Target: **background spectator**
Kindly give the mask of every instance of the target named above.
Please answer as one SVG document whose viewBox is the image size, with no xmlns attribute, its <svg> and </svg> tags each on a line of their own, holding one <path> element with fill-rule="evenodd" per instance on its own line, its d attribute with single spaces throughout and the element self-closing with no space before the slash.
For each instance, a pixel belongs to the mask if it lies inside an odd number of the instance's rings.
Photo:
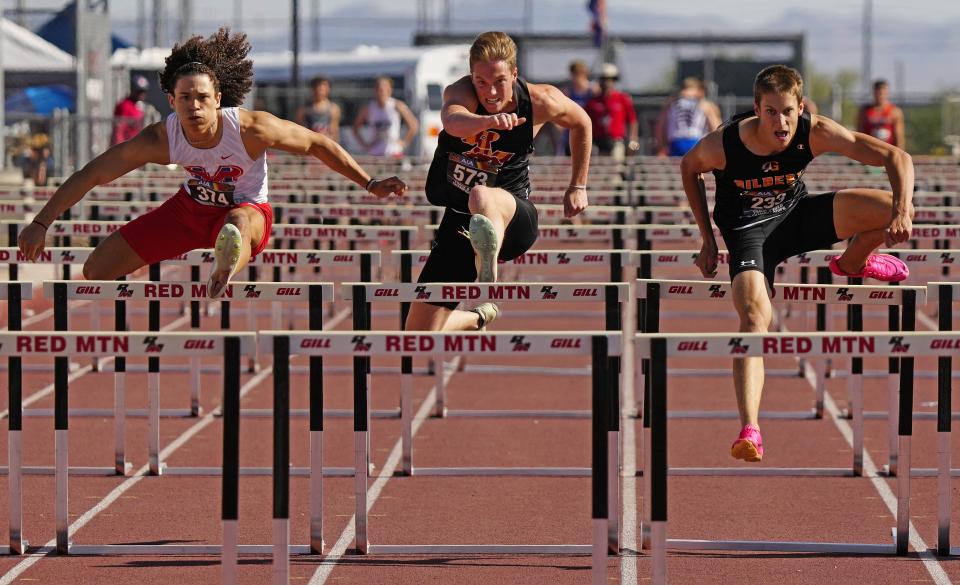
<svg viewBox="0 0 960 585">
<path fill-rule="evenodd" d="M 593 140 L 601 155 L 611 155 L 617 158 L 623 158 L 627 149 L 633 152 L 639 150 L 637 116 L 631 99 L 628 95 L 616 89 L 615 84 L 619 77 L 619 71 L 615 64 L 607 63 L 602 65 L 600 77 L 600 93 L 587 100 L 586 109 L 593 123 Z"/>
<path fill-rule="evenodd" d="M 392 97 L 393 83 L 389 77 L 381 77 L 376 80 L 375 89 L 375 98 L 361 109 L 353 124 L 353 135 L 368 155 L 400 157 L 416 135 L 419 125 L 417 120 L 407 105 L 401 100 Z M 401 140 L 400 136 L 401 122 L 407 126 L 407 132 Z M 371 129 L 366 139 L 360 129 L 368 125 Z"/>
<path fill-rule="evenodd" d="M 318 76 L 311 80 L 312 101 L 299 109 L 296 118 L 297 122 L 314 131 L 325 135 L 338 142 L 341 140 L 339 131 L 341 115 L 340 107 L 329 99 L 331 86 L 329 78 Z"/>
<path fill-rule="evenodd" d="M 889 101 L 889 84 L 884 80 L 876 80 L 873 86 L 873 103 L 863 106 L 860 111 L 858 119 L 858 131 L 875 137 L 900 148 L 905 148 L 905 137 L 903 112 L 900 108 Z"/>
<path fill-rule="evenodd" d="M 658 145 L 658 156 L 683 156 L 704 136 L 721 125 L 721 117 L 719 109 L 715 104 L 705 98 L 704 84 L 697 78 L 689 77 L 684 79 L 679 93 L 665 104 L 658 119 L 656 133 Z"/>
<path fill-rule="evenodd" d="M 137 75 L 131 81 L 131 88 L 130 93 L 116 104 L 114 111 L 114 126 L 111 144 L 117 144 L 133 138 L 146 126 L 160 119 L 160 114 L 153 105 L 146 101 L 146 96 L 150 85 L 145 76 Z"/>
</svg>

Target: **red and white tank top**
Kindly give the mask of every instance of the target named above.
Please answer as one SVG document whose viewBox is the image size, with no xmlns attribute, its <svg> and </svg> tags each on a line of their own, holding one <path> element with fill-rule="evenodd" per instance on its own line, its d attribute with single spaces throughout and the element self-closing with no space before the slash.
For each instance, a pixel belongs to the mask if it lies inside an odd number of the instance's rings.
<svg viewBox="0 0 960 585">
<path fill-rule="evenodd" d="M 251 159 L 242 142 L 240 131 L 239 107 L 220 109 L 220 123 L 224 125 L 220 141 L 215 147 L 204 149 L 195 148 L 187 141 L 176 114 L 170 114 L 166 121 L 170 162 L 182 166 L 188 177 L 181 186 L 187 194 L 199 204 L 222 207 L 233 207 L 242 203 L 266 203 L 268 190 L 266 157 L 264 153 L 256 160 Z"/>
<path fill-rule="evenodd" d="M 894 108 L 893 104 L 888 102 L 881 106 L 875 105 L 867 107 L 865 111 L 865 125 L 864 132 L 881 140 L 892 144 L 894 140 L 894 127 L 893 112 Z"/>
</svg>

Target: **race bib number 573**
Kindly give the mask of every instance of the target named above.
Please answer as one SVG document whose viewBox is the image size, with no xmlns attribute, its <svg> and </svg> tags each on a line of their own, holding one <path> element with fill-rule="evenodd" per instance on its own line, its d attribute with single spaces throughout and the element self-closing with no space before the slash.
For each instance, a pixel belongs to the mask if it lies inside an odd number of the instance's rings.
<svg viewBox="0 0 960 585">
<path fill-rule="evenodd" d="M 450 153 L 447 170 L 447 178 L 448 182 L 467 194 L 476 185 L 495 186 L 499 167 L 490 163 L 474 159 L 455 153 Z"/>
</svg>

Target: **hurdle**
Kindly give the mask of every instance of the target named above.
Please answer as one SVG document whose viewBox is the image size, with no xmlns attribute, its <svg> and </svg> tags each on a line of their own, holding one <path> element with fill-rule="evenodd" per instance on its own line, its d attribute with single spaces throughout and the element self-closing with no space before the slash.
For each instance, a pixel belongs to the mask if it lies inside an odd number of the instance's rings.
<svg viewBox="0 0 960 585">
<path fill-rule="evenodd" d="M 936 470 L 938 502 L 938 522 L 937 555 L 953 555 L 960 554 L 960 549 L 952 548 L 950 544 L 951 508 L 951 479 L 954 475 L 951 459 L 952 403 L 952 357 L 960 348 L 960 343 L 955 343 L 952 347 L 955 351 L 938 357 L 938 403 L 937 407 L 938 465 Z M 938 305 L 938 328 L 940 332 L 947 333 L 952 332 L 954 315 L 953 304 L 960 301 L 960 282 L 935 282 L 928 284 L 928 298 L 930 303 Z M 911 470 L 911 476 L 922 475 L 921 470 Z"/>
<path fill-rule="evenodd" d="M 12 352 L 8 357 L 8 465 L 6 471 L 8 478 L 9 544 L 6 551 L 0 550 L 0 554 L 23 554 L 29 544 L 23 539 L 22 494 L 22 356 Z M 8 332 L 22 331 L 22 301 L 32 299 L 32 282 L 6 282 L 0 285 L 0 300 L 7 301 Z"/>
<path fill-rule="evenodd" d="M 912 425 L 913 379 L 913 357 L 926 355 L 947 356 L 954 352 L 960 343 L 960 334 L 906 332 L 896 334 L 869 332 L 849 335 L 828 333 L 790 334 L 688 334 L 677 335 L 640 334 L 635 337 L 635 350 L 637 357 L 650 359 L 651 393 L 650 397 L 651 429 L 651 517 L 653 584 L 666 583 L 666 548 L 697 550 L 783 551 L 798 552 L 907 555 L 909 540 L 909 521 L 910 473 L 899 474 L 897 482 L 897 512 L 895 538 L 893 544 L 854 543 L 687 540 L 667 538 L 667 476 L 668 472 L 667 445 L 667 375 L 669 358 L 724 357 L 743 357 L 802 354 L 819 356 L 836 355 L 856 356 L 875 355 L 900 356 L 905 374 L 902 379 L 899 406 L 900 412 L 898 434 L 901 462 L 906 468 L 910 469 Z"/>
<path fill-rule="evenodd" d="M 605 309 L 605 331 L 621 331 L 621 304 L 626 297 L 628 286 L 624 283 L 508 283 L 486 284 L 473 283 L 389 284 L 344 284 L 341 297 L 354 303 L 353 315 L 369 314 L 371 305 L 376 302 L 477 301 L 505 300 L 547 302 L 574 301 L 603 302 Z M 588 476 L 592 470 L 586 468 L 526 467 L 415 467 L 413 461 L 413 401 L 412 356 L 404 354 L 401 358 L 401 473 L 410 476 L 549 476 L 576 477 Z M 607 366 L 611 412 L 607 415 L 609 440 L 609 485 L 610 522 L 612 550 L 617 551 L 619 496 L 617 479 L 620 467 L 619 444 L 619 393 L 620 357 L 611 355 Z M 587 411 L 531 410 L 462 410 L 448 409 L 442 367 L 437 376 L 434 415 L 439 418 L 535 418 L 566 419 L 589 418 L 592 414 Z M 502 366 L 495 369 L 469 368 L 466 373 L 521 373 L 523 368 Z M 369 321 L 363 320 L 353 323 L 357 332 L 369 328 Z M 437 363 L 443 363 L 443 352 L 435 356 Z M 538 368 L 532 373 L 545 374 L 544 369 Z M 554 375 L 563 370 L 547 372 Z"/>
<path fill-rule="evenodd" d="M 96 281 L 49 281 L 44 283 L 45 294 L 54 300 L 55 327 L 59 332 L 68 330 L 68 300 L 113 300 L 118 303 L 136 300 L 147 300 L 159 307 L 161 301 L 195 300 L 207 298 L 206 285 L 194 282 Z M 308 301 L 310 305 L 310 327 L 318 329 L 322 328 L 322 303 L 333 301 L 333 286 L 328 283 L 303 284 L 231 282 L 224 291 L 224 301 L 275 302 Z M 148 367 L 148 447 L 150 472 L 155 475 L 166 473 L 185 475 L 215 475 L 220 470 L 213 468 L 168 468 L 160 458 L 160 368 L 159 357 L 151 355 Z M 125 373 L 128 369 L 122 356 L 118 356 L 114 368 L 115 388 L 114 397 L 115 451 L 116 455 L 115 470 L 116 474 L 124 474 L 130 468 L 125 459 Z M 191 393 L 191 401 L 199 402 L 200 355 L 191 355 L 191 379 L 195 381 Z M 126 329 L 125 311 L 119 308 L 116 314 L 116 331 L 121 332 Z M 149 326 L 150 331 L 159 331 L 159 311 L 152 311 Z M 192 333 L 199 336 L 207 333 L 198 330 Z M 244 472 L 255 473 L 256 469 Z"/>
<path fill-rule="evenodd" d="M 925 303 L 927 291 L 926 287 L 897 287 L 881 286 L 810 284 L 778 284 L 774 285 L 771 300 L 779 300 L 825 304 L 845 305 L 852 310 L 847 326 L 854 331 L 862 330 L 862 305 L 891 306 Z M 694 301 L 699 300 L 726 302 L 732 294 L 731 283 L 693 280 L 638 279 L 636 291 L 638 300 L 646 301 L 642 309 L 638 309 L 638 332 L 658 333 L 661 319 L 660 302 L 664 300 Z M 825 370 L 816 368 L 816 402 L 813 411 L 766 413 L 764 417 L 795 419 L 820 418 L 823 408 Z M 672 418 L 737 418 L 737 412 L 696 412 L 672 413 Z M 727 375 L 729 370 L 671 372 L 672 375 Z M 804 371 L 785 370 L 766 373 L 776 377 L 804 377 Z M 825 331 L 825 322 L 817 320 L 818 331 Z M 857 376 L 862 376 L 862 371 L 850 371 Z M 906 298 L 912 294 L 912 301 Z"/>
<path fill-rule="evenodd" d="M 97 356 L 120 356 L 185 355 L 196 353 L 203 355 L 225 355 L 224 372 L 236 372 L 224 377 L 224 394 L 239 394 L 239 365 L 241 352 L 254 350 L 255 341 L 254 334 L 188 333 L 126 332 L 121 334 L 97 332 L 10 332 L 0 334 L 0 355 L 42 355 L 64 360 L 68 355 Z M 61 554 L 163 554 L 158 546 L 135 546 L 122 545 L 88 546 L 75 545 L 70 542 L 68 499 L 68 444 L 69 440 L 68 411 L 68 385 L 66 371 L 59 369 L 55 381 L 55 439 L 56 461 L 55 476 L 56 492 L 55 499 L 56 551 Z"/>
<path fill-rule="evenodd" d="M 322 333 L 266 331 L 259 334 L 260 350 L 275 351 L 275 387 L 281 398 L 276 405 L 279 423 L 275 423 L 275 445 L 282 447 L 275 462 L 274 523 L 274 578 L 285 579 L 289 570 L 289 520 L 285 504 L 289 463 L 286 402 L 281 399 L 289 385 L 289 355 L 348 355 L 356 358 L 377 355 L 433 355 L 440 353 L 451 355 L 514 355 L 520 350 L 526 355 L 591 356 L 593 365 L 592 388 L 593 419 L 592 426 L 592 508 L 593 524 L 592 545 L 449 545 L 437 544 L 415 545 L 370 544 L 367 512 L 368 466 L 368 388 L 363 370 L 355 377 L 354 412 L 356 546 L 360 554 L 592 554 L 592 584 L 601 585 L 607 583 L 606 566 L 608 539 L 607 470 L 608 432 L 611 396 L 607 379 L 609 357 L 620 353 L 620 333 L 586 331 L 537 333 L 522 332 L 480 333 L 423 333 L 413 334 L 374 331 L 326 332 Z"/>
</svg>

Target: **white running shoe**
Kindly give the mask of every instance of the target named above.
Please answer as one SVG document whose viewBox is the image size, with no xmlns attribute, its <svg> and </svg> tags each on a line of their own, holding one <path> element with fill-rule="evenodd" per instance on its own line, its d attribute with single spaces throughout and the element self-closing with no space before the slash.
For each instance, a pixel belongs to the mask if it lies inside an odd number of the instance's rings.
<svg viewBox="0 0 960 585">
<path fill-rule="evenodd" d="M 242 237 L 238 228 L 234 224 L 226 223 L 221 229 L 217 237 L 214 250 L 214 256 L 215 262 L 207 284 L 207 295 L 212 301 L 221 297 L 230 279 L 236 271 L 239 260 L 242 243 Z"/>
<path fill-rule="evenodd" d="M 499 307 L 494 303 L 488 302 L 479 305 L 472 309 L 469 310 L 479 315 L 479 331 L 485 331 L 487 326 L 497 319 L 500 313 Z"/>
<path fill-rule="evenodd" d="M 496 232 L 491 221 L 481 214 L 474 214 L 471 218 L 469 226 L 469 237 L 473 248 L 480 259 L 480 265 L 478 277 L 478 282 L 488 282 L 492 283 L 497 281 L 497 260 L 496 256 L 498 245 Z"/>
</svg>

